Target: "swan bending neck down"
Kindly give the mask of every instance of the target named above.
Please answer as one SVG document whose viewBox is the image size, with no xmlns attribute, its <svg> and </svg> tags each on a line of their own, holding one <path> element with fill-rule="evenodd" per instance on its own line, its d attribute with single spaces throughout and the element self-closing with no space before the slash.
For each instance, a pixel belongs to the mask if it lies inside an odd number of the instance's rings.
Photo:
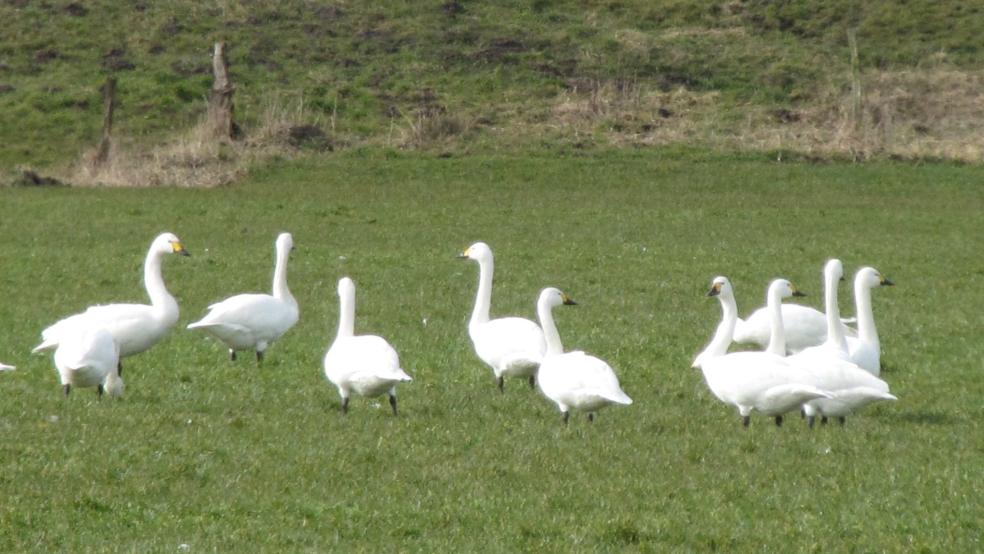
<svg viewBox="0 0 984 554">
<path fill-rule="evenodd" d="M 409 382 L 413 379 L 401 369 L 396 351 L 381 337 L 370 335 L 354 335 L 355 305 L 355 284 L 350 278 L 344 277 L 339 281 L 338 288 L 340 309 L 338 330 L 335 339 L 324 358 L 323 365 L 325 377 L 337 387 L 342 401 L 342 412 L 347 414 L 350 396 L 353 392 L 366 397 L 375 397 L 387 392 L 394 417 L 397 413 L 396 385 L 401 382 Z"/>
<path fill-rule="evenodd" d="M 701 370 L 712 394 L 726 404 L 737 408 L 744 427 L 748 427 L 752 410 L 774 418 L 777 426 L 782 424 L 784 414 L 796 409 L 809 400 L 831 396 L 828 392 L 816 386 L 808 374 L 790 366 L 782 357 L 768 352 L 741 352 L 726 354 L 737 317 L 732 289 L 729 281 L 723 277 L 716 277 L 707 296 L 717 296 L 722 306 L 722 320 L 710 344 L 696 358 L 693 365 Z M 792 296 L 797 290 L 785 279 L 777 279 L 770 285 L 767 297 L 771 316 L 778 320 L 772 326 L 779 329 L 781 335 L 782 313 L 778 305 L 784 297 Z"/>
<path fill-rule="evenodd" d="M 535 386 L 537 371 L 546 348 L 542 330 L 536 323 L 525 318 L 509 317 L 490 319 L 490 309 L 493 273 L 493 253 L 487 244 L 478 241 L 458 256 L 462 259 L 475 260 L 479 266 L 479 282 L 475 303 L 469 323 L 469 334 L 477 356 L 492 369 L 499 391 L 503 390 L 505 377 L 515 377 L 527 379 L 531 387 Z"/>
<path fill-rule="evenodd" d="M 208 314 L 199 321 L 188 325 L 189 329 L 200 328 L 226 345 L 229 350 L 230 360 L 236 360 L 236 350 L 254 350 L 258 362 L 262 361 L 265 349 L 297 323 L 299 315 L 298 305 L 287 286 L 287 262 L 294 245 L 291 233 L 280 233 L 275 243 L 275 267 L 271 294 L 240 294 L 210 306 Z"/>
<path fill-rule="evenodd" d="M 53 358 L 58 371 L 65 396 L 69 395 L 72 388 L 96 387 L 100 397 L 106 392 L 113 396 L 122 396 L 124 385 L 118 370 L 119 350 L 110 332 L 103 328 L 96 327 L 89 329 L 79 329 L 74 333 L 64 337 L 56 349 Z"/>
<path fill-rule="evenodd" d="M 565 353 L 551 311 L 555 306 L 576 304 L 567 295 L 555 288 L 546 288 L 540 294 L 537 305 L 537 311 L 547 344 L 546 353 L 540 365 L 538 383 L 543 394 L 557 405 L 563 415 L 563 422 L 567 424 L 572 409 L 587 412 L 589 421 L 593 421 L 595 411 L 613 404 L 630 405 L 633 401 L 623 391 L 611 367 L 602 360 L 579 351 Z"/>
<path fill-rule="evenodd" d="M 171 254 L 190 255 L 173 233 L 162 233 L 152 242 L 144 264 L 144 282 L 151 304 L 112 304 L 91 306 L 85 312 L 64 318 L 42 331 L 43 341 L 32 351 L 37 352 L 55 349 L 64 338 L 78 334 L 81 330 L 99 327 L 105 328 L 112 336 L 119 348 L 119 357 L 126 357 L 145 351 L 158 342 L 177 321 L 179 314 L 177 302 L 167 290 L 161 273 L 162 257 Z"/>
</svg>

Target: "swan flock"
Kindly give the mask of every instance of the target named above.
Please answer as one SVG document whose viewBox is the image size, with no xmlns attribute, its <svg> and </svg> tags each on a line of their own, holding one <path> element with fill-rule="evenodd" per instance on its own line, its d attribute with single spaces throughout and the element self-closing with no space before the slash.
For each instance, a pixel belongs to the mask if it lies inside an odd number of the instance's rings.
<svg viewBox="0 0 984 554">
<path fill-rule="evenodd" d="M 708 345 L 696 357 L 691 366 L 700 370 L 711 395 L 739 412 L 743 426 L 748 427 L 752 413 L 764 414 L 780 426 L 786 413 L 799 410 L 811 428 L 818 416 L 822 424 L 835 417 L 842 425 L 847 417 L 873 402 L 897 400 L 880 376 L 880 344 L 874 320 L 871 289 L 894 284 L 873 268 L 865 267 L 856 272 L 854 283 L 857 329 L 850 328 L 840 316 L 836 287 L 843 278 L 843 264 L 834 258 L 824 265 L 824 312 L 782 300 L 803 294 L 787 279 L 774 279 L 767 288 L 766 305 L 745 319 L 739 318 L 732 283 L 724 276 L 714 278 L 707 296 L 718 298 L 723 315 Z M 478 286 L 467 329 L 476 357 L 491 369 L 498 390 L 503 393 L 506 377 L 526 381 L 559 409 L 565 426 L 572 411 L 584 412 L 590 422 L 602 407 L 631 405 L 633 401 L 623 390 L 613 368 L 600 358 L 580 351 L 565 351 L 553 315 L 554 308 L 576 304 L 567 294 L 552 286 L 541 289 L 535 303 L 537 321 L 515 316 L 491 318 L 493 255 L 489 245 L 477 241 L 458 256 L 478 264 Z M 146 351 L 163 339 L 179 319 L 178 303 L 166 288 L 162 274 L 163 259 L 171 254 L 190 256 L 181 241 L 173 233 L 163 233 L 152 241 L 144 263 L 143 278 L 150 304 L 103 304 L 64 318 L 44 329 L 34 352 L 51 351 L 65 396 L 74 388 L 95 387 L 99 395 L 121 396 L 124 388 L 122 359 Z M 253 351 L 259 365 L 267 348 L 299 322 L 298 304 L 287 285 L 287 266 L 294 239 L 290 233 L 280 233 L 276 239 L 272 293 L 241 293 L 209 306 L 206 315 L 186 328 L 201 331 L 225 345 L 232 361 L 238 351 Z M 394 417 L 397 413 L 396 385 L 414 380 L 401 365 L 396 349 L 380 336 L 355 334 L 355 282 L 345 276 L 338 281 L 338 329 L 322 360 L 324 376 L 339 392 L 342 414 L 348 413 L 351 394 L 372 398 L 387 394 Z M 728 352 L 733 343 L 755 344 L 764 350 Z M 13 366 L 0 364 L 0 371 L 14 370 Z"/>
</svg>

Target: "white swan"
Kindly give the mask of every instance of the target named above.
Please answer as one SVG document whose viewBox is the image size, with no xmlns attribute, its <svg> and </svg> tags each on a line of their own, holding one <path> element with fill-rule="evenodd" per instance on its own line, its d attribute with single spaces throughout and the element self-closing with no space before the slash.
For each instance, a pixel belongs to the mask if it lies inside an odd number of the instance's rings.
<svg viewBox="0 0 984 554">
<path fill-rule="evenodd" d="M 561 305 L 574 305 L 574 301 L 556 288 L 544 288 L 538 299 L 537 311 L 547 344 L 546 351 L 539 368 L 537 381 L 543 394 L 557 405 L 563 415 L 563 422 L 567 424 L 571 410 L 587 411 L 589 420 L 593 420 L 593 412 L 612 404 L 629 405 L 633 402 L 622 390 L 613 369 L 603 360 L 579 351 L 565 353 L 552 314 L 552 308 Z"/>
<path fill-rule="evenodd" d="M 876 376 L 880 374 L 880 343 L 874 320 L 871 299 L 871 289 L 878 286 L 891 286 L 895 284 L 885 278 L 876 270 L 870 267 L 864 267 L 856 273 L 854 287 L 858 325 L 858 338 L 848 338 L 847 345 L 852 360 L 866 370 Z"/>
<path fill-rule="evenodd" d="M 16 367 L 14 366 L 9 365 L 1 363 L 0 364 L 0 371 L 12 371 L 16 369 Z"/>
<path fill-rule="evenodd" d="M 78 334 L 80 330 L 102 327 L 110 332 L 119 348 L 119 354 L 121 358 L 140 353 L 148 349 L 158 342 L 177 321 L 179 314 L 177 302 L 167 291 L 161 273 L 162 258 L 166 255 L 175 253 L 185 256 L 190 255 L 176 236 L 170 233 L 162 233 L 152 242 L 144 264 L 144 283 L 152 304 L 112 304 L 91 306 L 85 312 L 64 318 L 42 331 L 43 341 L 32 352 L 40 352 L 56 348 L 64 337 Z"/>
<path fill-rule="evenodd" d="M 328 380 L 336 386 L 342 399 L 342 413 L 347 413 L 350 393 L 354 392 L 365 397 L 375 397 L 387 392 L 394 416 L 397 415 L 396 385 L 401 382 L 409 382 L 413 379 L 401 369 L 397 353 L 387 341 L 381 337 L 369 335 L 354 335 L 355 306 L 355 286 L 351 278 L 345 277 L 338 282 L 338 293 L 340 302 L 339 323 L 337 334 L 323 361 L 324 372 Z"/>
<path fill-rule="evenodd" d="M 822 344 L 826 340 L 827 334 L 826 316 L 814 308 L 795 304 L 784 303 L 781 307 L 786 334 L 786 344 L 789 352 L 795 353 L 805 348 Z M 769 344 L 771 323 L 767 306 L 758 309 L 745 319 L 738 318 L 733 338 L 734 342 L 745 344 L 756 344 L 763 348 Z M 842 328 L 845 334 L 852 335 L 857 333 L 842 323 Z"/>
<path fill-rule="evenodd" d="M 475 351 L 479 358 L 492 368 L 498 387 L 502 392 L 505 376 L 527 378 L 531 387 L 535 386 L 537 369 L 546 350 L 546 345 L 543 332 L 537 324 L 525 318 L 507 317 L 489 320 L 493 273 L 493 253 L 486 243 L 479 242 L 470 246 L 459 258 L 475 260 L 479 265 L 479 284 L 475 304 L 468 327 Z"/>
<path fill-rule="evenodd" d="M 299 313 L 297 303 L 287 287 L 287 262 L 293 246 L 291 233 L 280 233 L 275 242 L 276 252 L 272 294 L 240 294 L 209 306 L 209 313 L 199 321 L 189 324 L 188 329 L 199 328 L 224 343 L 229 349 L 230 359 L 236 360 L 236 350 L 255 350 L 257 362 L 262 361 L 264 350 L 298 322 Z"/>
<path fill-rule="evenodd" d="M 817 386 L 809 374 L 792 366 L 782 357 L 770 352 L 741 352 L 725 354 L 731 342 L 737 320 L 737 308 L 730 283 L 725 277 L 716 277 L 708 296 L 718 296 L 722 307 L 722 320 L 710 344 L 695 360 L 694 366 L 701 369 L 709 389 L 719 400 L 738 409 L 744 427 L 749 425 L 751 412 L 756 411 L 775 419 L 776 425 L 781 425 L 785 413 L 796 409 L 806 402 L 818 398 L 830 398 L 830 394 Z M 771 335 L 782 335 L 781 299 L 798 293 L 789 281 L 779 278 L 769 285 L 767 303 L 771 318 Z M 774 349 L 785 345 L 773 344 Z"/>
<path fill-rule="evenodd" d="M 849 356 L 846 336 L 840 315 L 838 297 L 838 286 L 843 277 L 843 266 L 841 261 L 837 259 L 831 259 L 824 265 L 824 283 L 826 336 L 824 342 L 818 345 L 808 347 L 800 351 L 799 354 L 806 354 L 827 355 L 847 361 L 851 361 Z"/>
<path fill-rule="evenodd" d="M 53 355 L 55 365 L 59 373 L 65 396 L 68 396 L 72 388 L 97 387 L 98 396 L 102 396 L 105 390 L 115 397 L 123 393 L 123 382 L 118 372 L 119 350 L 110 332 L 103 328 L 95 327 L 86 329 L 80 328 L 75 332 L 63 336 Z"/>
</svg>

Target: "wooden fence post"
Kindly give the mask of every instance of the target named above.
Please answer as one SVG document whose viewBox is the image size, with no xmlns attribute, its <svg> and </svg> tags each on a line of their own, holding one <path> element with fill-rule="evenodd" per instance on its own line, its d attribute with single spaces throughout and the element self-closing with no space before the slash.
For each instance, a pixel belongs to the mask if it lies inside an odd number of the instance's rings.
<svg viewBox="0 0 984 554">
<path fill-rule="evenodd" d="M 115 77 L 108 77 L 102 89 L 103 97 L 104 113 L 102 131 L 102 137 L 96 152 L 92 160 L 93 166 L 98 168 L 108 162 L 111 148 L 111 136 L 114 112 L 116 105 L 116 87 L 117 81 Z"/>
<path fill-rule="evenodd" d="M 214 81 L 210 92 L 207 116 L 207 124 L 210 136 L 221 140 L 226 139 L 232 139 L 236 137 L 236 127 L 233 117 L 233 95 L 235 88 L 229 81 L 228 70 L 228 60 L 226 54 L 226 42 L 218 42 L 214 44 L 213 61 L 213 69 Z"/>
</svg>

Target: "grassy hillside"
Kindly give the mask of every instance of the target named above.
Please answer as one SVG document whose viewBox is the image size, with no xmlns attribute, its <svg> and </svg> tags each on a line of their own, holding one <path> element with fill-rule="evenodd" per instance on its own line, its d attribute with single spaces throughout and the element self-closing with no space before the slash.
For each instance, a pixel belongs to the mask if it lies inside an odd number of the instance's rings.
<svg viewBox="0 0 984 554">
<path fill-rule="evenodd" d="M 269 166 L 240 187 L 201 189 L 14 189 L 4 191 L 3 252 L 0 359 L 19 368 L 0 375 L 0 550 L 7 552 L 484 551 L 969 552 L 979 550 L 984 508 L 984 415 L 979 388 L 982 270 L 975 252 L 982 234 L 982 168 L 937 164 L 777 164 L 745 159 L 670 159 L 647 155 L 438 158 L 413 154 L 376 158 L 355 154 Z M 767 280 L 783 274 L 810 295 L 801 302 L 821 306 L 821 265 L 832 254 L 841 257 L 850 275 L 861 265 L 875 265 L 897 284 L 873 293 L 885 372 L 899 402 L 871 407 L 846 423 L 809 430 L 795 417 L 779 428 L 759 416 L 743 431 L 736 413 L 713 398 L 691 362 L 721 318 L 718 303 L 704 295 L 714 275 L 731 277 L 742 315 L 761 305 Z M 580 303 L 555 310 L 564 345 L 600 356 L 613 366 L 634 405 L 603 411 L 592 425 L 579 415 L 564 429 L 557 408 L 516 379 L 499 394 L 490 371 L 474 356 L 466 329 L 477 282 L 477 267 L 454 256 L 476 239 L 489 242 L 496 254 L 492 314 L 532 316 L 539 288 L 560 286 Z M 28 354 L 46 324 L 95 302 L 143 300 L 139 273 L 147 244 L 165 228 L 178 234 L 193 256 L 165 259 L 164 278 L 182 308 L 179 323 L 160 345 L 127 361 L 125 399 L 96 401 L 91 388 L 63 398 L 49 357 Z M 269 289 L 274 237 L 285 228 L 296 238 L 287 278 L 302 310 L 299 324 L 268 350 L 261 368 L 247 354 L 230 363 L 223 347 L 183 326 L 201 317 L 207 305 L 234 293 Z M 355 399 L 346 418 L 319 365 L 338 322 L 336 279 L 350 275 L 358 285 L 356 329 L 389 338 L 415 381 L 399 387 L 401 417 L 393 419 L 384 400 Z M 846 285 L 840 295 L 844 316 L 854 313 Z"/>
<path fill-rule="evenodd" d="M 647 1 L 640 0 L 500 2 L 437 1 L 311 2 L 298 0 L 245 2 L 8 0 L 0 8 L 0 165 L 45 167 L 71 160 L 97 139 L 101 116 L 99 87 L 109 73 L 119 77 L 118 137 L 144 145 L 160 143 L 194 125 L 202 113 L 211 79 L 209 49 L 214 40 L 228 40 L 239 114 L 248 136 L 315 150 L 373 145 L 452 152 L 541 148 L 582 149 L 679 143 L 857 157 L 888 155 L 977 159 L 984 138 L 973 132 L 984 119 L 980 60 L 984 45 L 984 10 L 971 2 L 917 0 L 900 7 L 894 2 Z M 857 29 L 864 104 L 860 116 L 851 113 L 851 57 L 846 38 L 849 27 Z M 312 141 L 288 137 L 288 127 L 301 123 L 318 125 L 327 135 Z"/>
</svg>

